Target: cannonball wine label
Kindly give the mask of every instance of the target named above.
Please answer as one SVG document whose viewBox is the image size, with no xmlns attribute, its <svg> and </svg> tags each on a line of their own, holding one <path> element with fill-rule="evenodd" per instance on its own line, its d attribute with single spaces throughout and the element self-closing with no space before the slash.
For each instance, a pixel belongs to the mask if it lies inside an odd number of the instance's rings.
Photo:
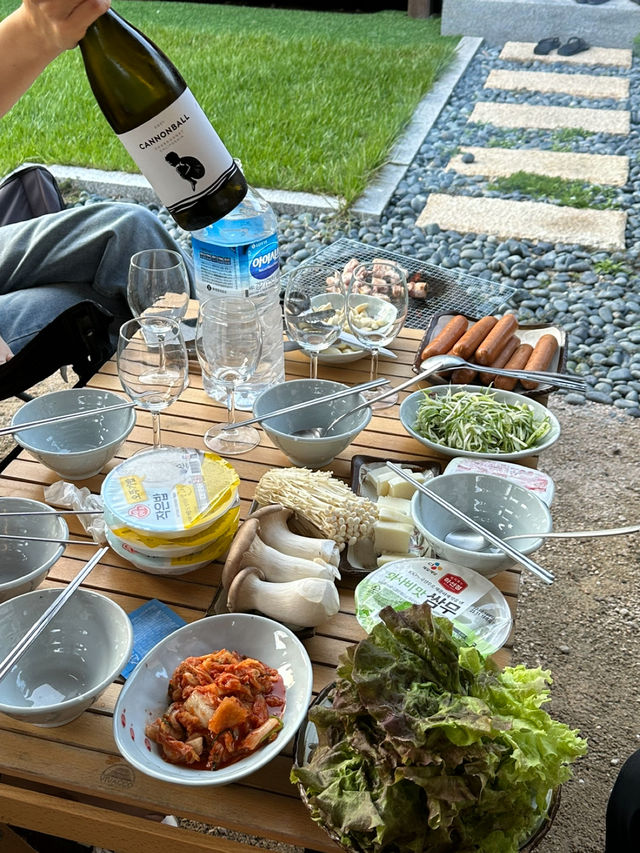
<svg viewBox="0 0 640 853">
<path fill-rule="evenodd" d="M 237 170 L 237 166 L 192 94 L 188 87 L 173 103 L 150 120 L 129 131 L 118 135 L 122 143 L 172 215 L 187 210 L 204 197 L 216 192 Z"/>
</svg>

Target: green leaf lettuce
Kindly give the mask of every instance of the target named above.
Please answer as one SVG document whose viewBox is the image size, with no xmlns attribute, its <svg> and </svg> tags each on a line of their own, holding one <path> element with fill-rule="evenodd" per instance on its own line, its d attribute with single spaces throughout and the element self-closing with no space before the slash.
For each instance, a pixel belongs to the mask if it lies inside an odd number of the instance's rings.
<svg viewBox="0 0 640 853">
<path fill-rule="evenodd" d="M 428 605 L 416 605 L 399 613 L 387 607 L 369 636 L 341 656 L 331 705 L 317 705 L 310 713 L 318 734 L 318 745 L 305 765 L 292 769 L 292 780 L 305 788 L 314 820 L 333 829 L 347 848 L 374 853 L 514 853 L 547 809 L 549 793 L 571 776 L 570 764 L 586 751 L 586 742 L 567 726 L 552 719 L 541 706 L 549 700 L 550 672 L 518 666 L 502 670 L 471 648 L 460 648 L 452 638 L 450 621 L 432 618 Z"/>
</svg>

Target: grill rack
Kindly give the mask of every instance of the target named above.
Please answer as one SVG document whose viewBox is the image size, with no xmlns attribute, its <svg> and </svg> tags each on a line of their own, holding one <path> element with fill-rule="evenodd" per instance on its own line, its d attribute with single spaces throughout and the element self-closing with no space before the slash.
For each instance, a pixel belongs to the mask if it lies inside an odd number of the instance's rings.
<svg viewBox="0 0 640 853">
<path fill-rule="evenodd" d="M 461 271 L 448 270 L 422 260 L 346 238 L 341 238 L 304 260 L 304 264 L 326 264 L 328 270 L 341 269 L 352 258 L 356 258 L 361 262 L 369 262 L 376 258 L 382 258 L 396 262 L 407 271 L 407 280 L 426 281 L 428 286 L 426 300 L 410 298 L 406 324 L 411 327 L 426 330 L 432 317 L 443 312 L 463 314 L 468 317 L 477 317 L 497 313 L 516 291 L 515 287 L 478 278 Z M 283 278 L 283 289 L 286 285 L 286 274 Z"/>
</svg>

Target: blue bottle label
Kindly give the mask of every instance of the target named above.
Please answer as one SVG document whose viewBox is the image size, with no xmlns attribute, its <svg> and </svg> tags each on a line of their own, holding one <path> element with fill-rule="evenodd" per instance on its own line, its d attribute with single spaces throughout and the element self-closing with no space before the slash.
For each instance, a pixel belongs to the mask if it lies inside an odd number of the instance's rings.
<svg viewBox="0 0 640 853">
<path fill-rule="evenodd" d="M 248 287 L 261 290 L 279 277 L 279 252 L 277 235 L 273 234 L 260 240 L 237 246 L 229 246 L 217 245 L 192 237 L 192 242 L 197 283 L 200 289 L 209 292 L 218 288 L 244 289 Z"/>
<path fill-rule="evenodd" d="M 250 244 L 248 248 L 248 266 L 251 277 L 259 280 L 263 280 L 268 278 L 278 271 L 279 267 L 279 251 L 277 238 L 275 234 L 260 241 Z"/>
</svg>

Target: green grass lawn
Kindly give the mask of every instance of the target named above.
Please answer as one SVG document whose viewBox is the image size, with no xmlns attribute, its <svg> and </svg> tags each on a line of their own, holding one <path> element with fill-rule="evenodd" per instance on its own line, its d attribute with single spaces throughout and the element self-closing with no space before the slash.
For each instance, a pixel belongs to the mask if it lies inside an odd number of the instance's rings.
<svg viewBox="0 0 640 853">
<path fill-rule="evenodd" d="M 384 163 L 394 141 L 407 123 L 415 107 L 453 58 L 457 38 L 439 36 L 440 19 L 411 19 L 401 10 L 366 14 L 323 13 L 294 10 L 132 0 L 114 0 L 114 8 L 153 39 L 176 64 L 233 156 L 241 158 L 249 182 L 255 186 L 335 194 L 350 202 L 361 192 L 374 170 Z M 0 123 L 0 175 L 24 161 L 32 161 L 137 172 L 137 168 L 107 124 L 92 97 L 78 49 L 60 56 Z M 0 0 L 1 17 L 17 6 L 16 0 Z"/>
</svg>

